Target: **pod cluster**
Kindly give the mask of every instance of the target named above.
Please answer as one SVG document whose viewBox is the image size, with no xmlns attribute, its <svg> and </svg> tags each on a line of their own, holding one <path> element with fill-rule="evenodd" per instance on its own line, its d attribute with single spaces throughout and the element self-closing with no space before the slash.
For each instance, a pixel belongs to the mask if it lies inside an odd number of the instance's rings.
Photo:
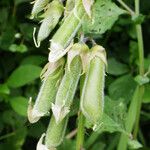
<svg viewBox="0 0 150 150">
<path fill-rule="evenodd" d="M 74 1 L 72 0 L 68 0 L 66 3 L 66 8 L 64 12 L 64 18 L 62 19 L 62 23 L 58 30 L 54 35 L 51 40 L 50 48 L 49 61 L 42 70 L 41 75 L 42 84 L 36 99 L 33 104 L 32 99 L 29 100 L 28 113 L 28 119 L 30 123 L 34 123 L 38 121 L 41 117 L 46 116 L 51 116 L 49 125 L 46 132 L 42 134 L 37 145 L 37 150 L 53 150 L 59 146 L 63 140 L 65 133 L 67 124 L 69 117 L 69 113 L 73 111 L 71 108 L 78 86 L 81 76 L 84 75 L 85 77 L 80 98 L 80 106 L 79 110 L 81 110 L 85 118 L 92 124 L 93 130 L 96 130 L 100 124 L 103 113 L 104 103 L 104 87 L 105 73 L 107 62 L 105 49 L 101 46 L 94 43 L 91 49 L 82 38 L 77 42 L 73 43 L 73 39 L 81 26 L 82 16 L 87 15 L 81 0 Z M 36 0 L 33 7 L 32 12 L 32 18 L 38 17 L 39 13 L 44 12 L 42 15 L 44 18 L 40 27 L 37 39 L 38 44 L 47 37 L 59 21 L 64 9 L 63 3 L 59 0 L 54 0 L 50 2 L 47 0 Z M 68 57 L 64 57 L 65 54 Z"/>
</svg>

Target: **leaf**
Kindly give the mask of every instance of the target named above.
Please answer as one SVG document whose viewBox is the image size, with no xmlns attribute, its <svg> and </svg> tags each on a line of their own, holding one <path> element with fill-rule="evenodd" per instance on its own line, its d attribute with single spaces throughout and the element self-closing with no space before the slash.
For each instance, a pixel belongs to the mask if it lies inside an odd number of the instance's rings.
<svg viewBox="0 0 150 150">
<path fill-rule="evenodd" d="M 94 4 L 92 8 L 92 16 L 93 14 L 91 21 L 87 16 L 83 21 L 83 30 L 85 34 L 91 34 L 93 35 L 106 33 L 104 32 L 106 31 L 112 27 L 112 26 L 121 14 L 125 13 L 125 11 L 121 9 L 114 3 L 109 0 L 97 0 Z"/>
<path fill-rule="evenodd" d="M 150 85 L 145 85 L 145 89 L 143 97 L 143 103 L 150 103 Z"/>
<path fill-rule="evenodd" d="M 137 75 L 134 79 L 139 85 L 142 85 L 150 82 L 150 79 L 146 76 Z"/>
<path fill-rule="evenodd" d="M 99 132 L 105 132 L 103 131 L 112 132 L 110 133 L 115 132 L 122 132 L 128 134 L 125 130 L 125 127 L 124 122 L 126 118 L 126 107 L 124 103 L 123 104 L 123 100 L 117 101 L 115 101 L 111 100 L 107 95 L 105 98 L 105 104 L 103 117 L 101 122 L 102 122 L 100 127 L 98 131 Z"/>
<path fill-rule="evenodd" d="M 142 147 L 142 144 L 137 141 L 138 140 L 133 140 L 129 139 L 128 142 L 129 149 L 138 149 Z"/>
<path fill-rule="evenodd" d="M 9 100 L 10 104 L 14 111 L 18 113 L 18 114 L 23 116 L 27 116 L 27 111 L 28 103 L 28 99 L 27 99 L 23 97 L 19 96 L 20 97 L 14 97 Z"/>
<path fill-rule="evenodd" d="M 15 88 L 20 87 L 27 84 L 36 79 L 40 76 L 40 73 L 42 69 L 40 67 L 33 65 L 23 65 L 25 66 L 21 66 L 17 68 L 17 69 L 13 71 L 9 78 L 8 77 L 7 83 L 10 87 Z"/>
<path fill-rule="evenodd" d="M 6 142 L 7 147 L 6 145 L 5 149 L 10 149 L 11 146 L 11 150 L 21 150 L 23 145 L 25 141 L 25 139 L 27 135 L 27 131 L 26 127 L 19 127 L 18 129 L 14 131 L 14 135 L 7 139 L 7 144 Z"/>
<path fill-rule="evenodd" d="M 47 59 L 43 56 L 37 55 L 31 55 L 27 57 L 26 57 L 21 61 L 21 65 L 26 65 L 30 64 L 40 66 L 42 64 L 46 63 Z"/>
<path fill-rule="evenodd" d="M 13 43 L 15 38 L 14 39 L 15 31 L 15 30 L 12 26 L 8 25 L 6 29 L 1 33 L 0 40 L 0 47 L 4 50 L 8 50 L 9 46 Z M 11 25 L 11 22 L 10 23 Z"/>
<path fill-rule="evenodd" d="M 22 44 L 19 45 L 15 44 L 11 44 L 9 48 L 10 51 L 13 52 L 18 52 L 23 53 L 28 51 L 28 49 L 26 45 Z"/>
<path fill-rule="evenodd" d="M 23 125 L 25 122 L 26 120 L 27 119 L 19 115 L 11 109 L 12 110 L 5 110 L 2 114 L 2 119 L 4 123 L 10 125 L 15 128 L 19 128 L 18 127 Z"/>
<path fill-rule="evenodd" d="M 138 57 L 138 50 L 137 52 L 138 47 L 138 43 L 135 41 L 131 40 L 129 44 L 130 56 L 129 55 L 130 63 L 133 64 L 137 61 Z M 134 31 L 133 31 L 134 33 L 136 32 Z M 135 29 L 135 28 L 134 27 L 134 29 Z"/>
<path fill-rule="evenodd" d="M 131 99 L 136 86 L 136 83 L 133 78 L 130 74 L 128 74 L 116 79 L 115 81 L 111 83 L 108 89 L 110 98 L 112 98 L 114 100 L 120 100 L 118 99 L 122 98 L 128 103 Z"/>
<path fill-rule="evenodd" d="M 0 94 L 10 94 L 10 91 L 7 85 L 8 84 L 0 84 Z"/>
<path fill-rule="evenodd" d="M 108 73 L 112 75 L 117 75 L 115 76 L 120 75 L 127 73 L 129 71 L 128 66 L 119 62 L 114 58 L 110 58 L 109 60 L 108 58 Z"/>
<path fill-rule="evenodd" d="M 106 114 L 104 113 L 103 115 L 102 124 L 99 129 L 98 132 L 111 132 L 109 133 L 118 132 L 125 132 L 125 130 L 120 126 L 121 125 L 116 122 Z"/>
</svg>

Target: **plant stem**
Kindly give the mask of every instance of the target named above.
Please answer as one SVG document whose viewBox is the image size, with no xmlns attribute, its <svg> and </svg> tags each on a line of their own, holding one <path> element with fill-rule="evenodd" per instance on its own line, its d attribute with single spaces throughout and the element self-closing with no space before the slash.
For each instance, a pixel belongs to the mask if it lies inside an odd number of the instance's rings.
<svg viewBox="0 0 150 150">
<path fill-rule="evenodd" d="M 133 132 L 132 131 L 135 120 L 135 115 L 137 111 L 137 107 L 138 103 L 137 101 L 139 100 L 139 86 L 137 86 L 134 92 L 133 97 L 132 99 L 129 107 L 127 116 L 125 124 L 126 131 L 129 133 Z M 122 133 L 121 135 L 117 149 L 118 150 L 125 150 L 127 149 L 128 139 L 129 137 L 125 134 Z"/>
<path fill-rule="evenodd" d="M 139 73 L 142 77 L 144 74 L 144 46 L 143 42 L 142 29 L 141 24 L 137 24 L 136 27 L 137 38 L 138 44 L 139 61 Z M 144 85 L 142 85 L 141 87 L 140 85 L 139 93 L 139 97 L 137 109 L 136 118 L 135 126 L 134 130 L 134 134 L 133 135 L 135 139 L 137 137 L 138 129 L 139 131 L 139 126 L 140 112 L 142 103 L 142 99 L 144 92 Z M 140 13 L 140 0 L 135 0 L 135 11 L 136 15 L 139 15 Z"/>
<path fill-rule="evenodd" d="M 78 124 L 77 135 L 76 146 L 76 150 L 82 150 L 83 146 L 84 138 L 84 117 L 82 113 L 83 112 L 79 112 L 78 119 Z"/>
<path fill-rule="evenodd" d="M 129 108 L 125 125 L 127 132 L 131 133 L 134 125 L 135 124 L 133 137 L 136 139 L 139 128 L 139 122 L 141 106 L 142 102 L 142 98 L 144 93 L 144 87 L 143 85 L 141 86 L 138 85 L 134 93 L 134 95 L 130 105 Z M 142 77 L 144 74 L 144 48 L 143 44 L 142 29 L 140 24 L 137 24 L 136 27 L 137 38 L 138 44 L 139 63 L 139 73 Z M 128 137 L 126 135 L 122 134 L 119 142 L 117 150 L 126 150 L 127 148 Z M 140 11 L 139 7 L 140 1 L 141 0 L 135 0 L 135 11 L 136 15 L 139 15 Z"/>
<path fill-rule="evenodd" d="M 121 0 L 118 0 L 119 3 L 132 15 L 134 14 L 134 11 L 129 7 Z"/>
<path fill-rule="evenodd" d="M 15 132 L 11 132 L 13 133 L 9 133 L 0 137 L 0 140 L 3 140 L 12 136 L 15 135 Z"/>
</svg>

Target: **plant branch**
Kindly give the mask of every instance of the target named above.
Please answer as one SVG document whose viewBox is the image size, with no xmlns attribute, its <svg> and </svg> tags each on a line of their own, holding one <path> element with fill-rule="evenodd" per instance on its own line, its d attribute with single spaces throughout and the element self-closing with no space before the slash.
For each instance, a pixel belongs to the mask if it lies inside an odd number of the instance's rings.
<svg viewBox="0 0 150 150">
<path fill-rule="evenodd" d="M 137 24 L 136 27 L 137 38 L 138 44 L 139 61 L 139 73 L 142 77 L 144 74 L 144 46 L 143 42 L 142 29 L 141 24 Z M 142 103 L 142 99 L 144 92 L 144 85 L 142 85 L 141 87 L 140 85 L 139 94 L 140 92 L 139 96 L 140 96 L 138 100 L 138 104 L 137 108 L 136 119 L 134 131 L 134 134 L 133 135 L 135 139 L 137 137 L 138 129 L 139 131 L 139 126 L 140 112 Z M 139 15 L 140 13 L 140 0 L 135 0 L 135 9 L 136 15 Z"/>
<path fill-rule="evenodd" d="M 121 0 L 117 0 L 122 6 L 123 7 L 132 15 L 135 13 L 132 9 L 128 6 Z"/>
<path fill-rule="evenodd" d="M 78 119 L 78 124 L 77 135 L 76 146 L 76 150 L 82 150 L 83 146 L 84 138 L 84 117 L 82 113 L 83 112 L 79 112 Z"/>
</svg>

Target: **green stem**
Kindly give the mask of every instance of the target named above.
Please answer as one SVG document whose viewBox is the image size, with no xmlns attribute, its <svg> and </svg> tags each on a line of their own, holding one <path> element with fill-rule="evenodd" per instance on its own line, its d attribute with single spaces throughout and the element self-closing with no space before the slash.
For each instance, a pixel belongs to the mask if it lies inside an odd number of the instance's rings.
<svg viewBox="0 0 150 150">
<path fill-rule="evenodd" d="M 118 0 L 118 1 L 122 6 L 123 7 L 132 15 L 134 14 L 134 11 L 121 0 Z"/>
<path fill-rule="evenodd" d="M 134 125 L 135 119 L 135 115 L 137 111 L 137 107 L 138 103 L 137 102 L 139 99 L 139 86 L 137 86 L 134 92 L 133 97 L 132 99 L 129 107 L 127 116 L 125 124 L 126 131 L 129 133 L 131 133 Z M 127 149 L 128 139 L 129 137 L 125 134 L 122 133 L 121 135 L 117 149 L 118 150 L 125 150 Z"/>
<path fill-rule="evenodd" d="M 94 132 L 93 132 L 89 138 L 87 140 L 85 144 L 85 148 L 88 149 L 92 146 L 101 134 L 101 131 L 100 133 Z"/>
<path fill-rule="evenodd" d="M 76 146 L 76 150 L 81 150 L 83 148 L 84 138 L 84 117 L 82 113 L 83 112 L 79 112 L 78 119 L 78 124 L 77 135 Z"/>
<path fill-rule="evenodd" d="M 0 137 L 0 140 L 3 140 L 10 137 L 15 135 L 15 132 L 11 132 L 13 133 L 9 133 Z"/>
<path fill-rule="evenodd" d="M 144 74 L 144 46 L 143 42 L 142 29 L 141 24 L 137 24 L 136 27 L 137 38 L 138 44 L 139 61 L 139 73 L 142 77 Z M 142 99 L 144 92 L 144 85 L 142 85 L 141 87 L 140 85 L 139 94 L 140 92 L 139 97 L 140 95 L 137 108 L 136 119 L 134 131 L 134 138 L 138 137 L 137 136 L 138 130 L 139 130 L 139 126 L 140 112 L 142 103 Z M 139 15 L 140 13 L 140 0 L 135 0 L 135 11 L 136 15 Z"/>
<path fill-rule="evenodd" d="M 133 99 L 131 100 L 131 104 L 130 104 L 125 125 L 127 132 L 131 133 L 134 125 L 135 125 L 134 130 L 133 137 L 136 139 L 139 128 L 139 121 L 141 108 L 142 102 L 142 98 L 144 91 L 144 87 L 143 85 L 141 86 L 138 85 L 134 93 Z M 138 44 L 139 63 L 139 74 L 143 76 L 144 74 L 144 48 L 143 44 L 142 29 L 140 24 L 137 24 L 136 27 L 137 38 Z M 130 138 L 125 135 L 126 134 L 122 134 L 119 142 L 117 150 L 126 150 L 127 148 L 128 138 Z M 139 7 L 140 1 L 141 0 L 135 0 L 135 11 L 136 15 L 139 15 L 140 11 Z"/>
</svg>

